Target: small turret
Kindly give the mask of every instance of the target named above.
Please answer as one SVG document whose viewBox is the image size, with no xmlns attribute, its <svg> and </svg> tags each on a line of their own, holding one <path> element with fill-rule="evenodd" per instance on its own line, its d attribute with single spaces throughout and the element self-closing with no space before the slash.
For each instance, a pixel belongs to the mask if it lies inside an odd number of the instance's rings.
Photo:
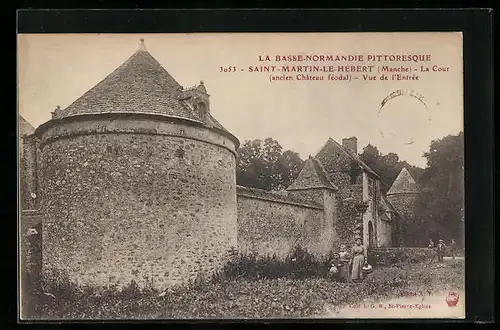
<svg viewBox="0 0 500 330">
<path fill-rule="evenodd" d="M 179 91 L 178 96 L 179 100 L 185 102 L 188 106 L 203 123 L 207 124 L 207 119 L 210 112 L 210 103 L 209 99 L 210 95 L 208 94 L 205 86 L 203 81 L 200 81 L 199 85 L 188 89 L 183 89 Z"/>
<path fill-rule="evenodd" d="M 400 223 L 396 226 L 398 226 L 397 230 L 399 238 L 399 244 L 408 245 L 408 242 L 404 242 L 406 236 L 405 231 L 406 225 L 414 220 L 415 215 L 414 213 L 415 203 L 419 193 L 418 187 L 414 179 L 406 168 L 403 168 L 393 183 L 386 195 L 387 199 L 400 216 Z"/>
<path fill-rule="evenodd" d="M 316 159 L 311 156 L 309 156 L 299 174 L 293 182 L 287 189 L 289 195 L 311 200 L 323 205 L 323 209 L 324 213 L 322 223 L 318 224 L 319 230 L 322 234 L 320 240 L 315 243 L 316 248 L 323 253 L 328 253 L 334 243 L 338 238 L 336 227 L 337 218 L 336 213 L 336 193 L 338 189 L 328 178 L 326 173 L 321 163 Z"/>
<path fill-rule="evenodd" d="M 61 109 L 59 105 L 58 105 L 54 111 L 52 113 L 51 111 L 52 118 L 56 117 L 60 111 Z"/>
</svg>

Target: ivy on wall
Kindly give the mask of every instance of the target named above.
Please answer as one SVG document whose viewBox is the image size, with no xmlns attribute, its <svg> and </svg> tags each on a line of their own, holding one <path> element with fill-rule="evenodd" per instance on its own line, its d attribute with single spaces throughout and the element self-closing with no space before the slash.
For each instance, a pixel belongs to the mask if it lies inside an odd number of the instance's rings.
<svg viewBox="0 0 500 330">
<path fill-rule="evenodd" d="M 361 169 L 360 169 L 358 164 L 353 160 L 350 164 L 348 171 L 349 176 L 350 178 L 350 182 L 351 184 L 355 184 L 357 180 L 357 178 L 361 173 Z"/>
<path fill-rule="evenodd" d="M 353 199 L 345 199 L 343 200 L 339 200 L 338 206 L 339 210 L 339 217 L 337 221 L 337 234 L 339 238 L 339 244 L 345 244 L 349 246 L 353 245 L 355 241 L 356 237 L 362 237 L 362 230 L 363 224 L 362 215 L 366 211 L 368 207 L 368 203 L 360 202 Z"/>
</svg>

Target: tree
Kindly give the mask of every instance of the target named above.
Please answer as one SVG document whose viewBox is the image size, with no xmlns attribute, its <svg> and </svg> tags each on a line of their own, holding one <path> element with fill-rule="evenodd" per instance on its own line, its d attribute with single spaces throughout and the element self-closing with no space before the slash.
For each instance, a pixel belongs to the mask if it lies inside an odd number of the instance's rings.
<svg viewBox="0 0 500 330">
<path fill-rule="evenodd" d="M 381 177 L 381 191 L 384 195 L 390 188 L 397 176 L 405 166 L 417 181 L 423 170 L 421 168 L 409 164 L 405 161 L 400 161 L 399 156 L 395 153 L 389 153 L 385 155 L 381 154 L 375 146 L 369 144 L 363 149 L 363 153 L 359 156 L 363 161 Z"/>
<path fill-rule="evenodd" d="M 277 165 L 277 170 L 280 174 L 280 178 L 281 184 L 277 185 L 282 189 L 288 187 L 298 175 L 302 167 L 304 162 L 300 157 L 298 153 L 288 150 L 287 150 L 279 157 Z"/>
<path fill-rule="evenodd" d="M 283 152 L 283 149 L 279 142 L 271 138 L 268 138 L 263 141 L 259 139 L 250 141 L 248 140 L 243 143 L 238 150 L 238 158 L 236 174 L 238 186 L 239 185 L 267 190 L 279 190 L 288 187 L 299 172 L 302 167 L 303 161 L 297 153 L 289 150 Z"/>
<path fill-rule="evenodd" d="M 464 230 L 463 226 L 464 216 L 464 157 L 463 152 L 464 148 L 463 131 L 456 135 L 449 135 L 441 139 L 433 141 L 430 146 L 430 150 L 423 155 L 427 158 L 427 167 L 422 175 L 420 180 L 421 192 L 417 200 L 415 212 L 417 225 L 422 228 L 426 228 L 427 237 L 439 238 L 447 240 L 455 239 L 458 244 L 463 244 L 463 236 Z"/>
</svg>

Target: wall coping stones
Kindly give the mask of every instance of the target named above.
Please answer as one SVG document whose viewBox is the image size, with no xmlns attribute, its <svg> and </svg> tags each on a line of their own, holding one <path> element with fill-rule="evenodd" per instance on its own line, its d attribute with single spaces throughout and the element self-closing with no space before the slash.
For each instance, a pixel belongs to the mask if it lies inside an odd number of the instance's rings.
<svg viewBox="0 0 500 330">
<path fill-rule="evenodd" d="M 317 202 L 292 196 L 260 189 L 241 186 L 237 186 L 237 196 L 239 196 L 269 201 L 286 204 L 309 208 L 321 210 L 324 210 L 324 206 Z"/>
</svg>

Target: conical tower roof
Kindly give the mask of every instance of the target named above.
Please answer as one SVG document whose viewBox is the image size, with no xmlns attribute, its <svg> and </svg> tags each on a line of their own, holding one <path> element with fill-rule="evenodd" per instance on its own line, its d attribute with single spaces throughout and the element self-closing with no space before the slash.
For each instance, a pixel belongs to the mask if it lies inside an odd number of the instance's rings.
<svg viewBox="0 0 500 330">
<path fill-rule="evenodd" d="M 29 122 L 20 115 L 19 114 L 18 121 L 19 133 L 19 137 L 21 137 L 24 135 L 29 135 L 34 133 L 35 129 Z"/>
<path fill-rule="evenodd" d="M 327 176 L 320 163 L 314 158 L 310 157 L 305 163 L 297 178 L 294 181 L 286 190 L 298 190 L 318 188 L 323 188 L 327 189 L 336 190 L 337 188 L 328 180 Z"/>
<path fill-rule="evenodd" d="M 399 194 L 410 193 L 418 193 L 418 188 L 416 183 L 414 179 L 406 168 L 403 168 L 393 183 L 391 187 L 387 193 L 387 195 Z"/>
<path fill-rule="evenodd" d="M 96 85 L 67 107 L 54 112 L 52 119 L 59 119 L 81 115 L 104 114 L 134 114 L 132 113 L 158 115 L 188 120 L 202 124 L 203 122 L 198 113 L 192 109 L 179 97 L 182 87 L 161 65 L 146 49 L 142 38 L 138 49 L 133 55 Z M 204 123 L 227 133 L 230 133 L 209 114 Z"/>
</svg>

